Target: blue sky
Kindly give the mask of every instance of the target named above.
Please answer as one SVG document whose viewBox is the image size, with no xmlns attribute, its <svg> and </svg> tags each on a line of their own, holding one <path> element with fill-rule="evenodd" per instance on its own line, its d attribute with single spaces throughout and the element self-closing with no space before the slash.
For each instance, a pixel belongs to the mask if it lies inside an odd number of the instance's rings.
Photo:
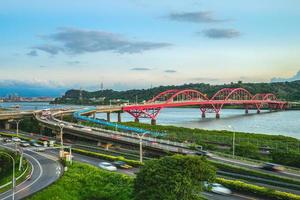
<svg viewBox="0 0 300 200">
<path fill-rule="evenodd" d="M 247 82 L 268 82 L 274 77 L 293 77 L 300 69 L 300 1 L 294 0 L 254 0 L 250 1 L 228 0 L 186 0 L 182 1 L 160 0 L 112 0 L 108 1 L 96 0 L 53 0 L 49 1 L 31 0 L 22 1 L 16 0 L 2 0 L 0 10 L 0 80 L 15 83 L 17 81 L 54 87 L 58 86 L 69 87 L 98 88 L 103 81 L 105 88 L 123 89 L 195 82 L 204 82 L 214 84 L 224 83 L 240 80 Z"/>
</svg>

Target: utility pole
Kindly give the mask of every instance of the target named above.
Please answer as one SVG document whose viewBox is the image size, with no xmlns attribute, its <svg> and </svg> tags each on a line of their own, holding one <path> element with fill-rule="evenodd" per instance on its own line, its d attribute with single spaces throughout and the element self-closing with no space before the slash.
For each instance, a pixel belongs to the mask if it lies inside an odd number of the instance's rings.
<svg viewBox="0 0 300 200">
<path fill-rule="evenodd" d="M 233 133 L 232 142 L 232 155 L 234 159 L 235 156 L 235 132 L 234 128 L 230 125 L 228 125 L 228 128 L 232 129 Z"/>
<path fill-rule="evenodd" d="M 16 122 L 16 132 L 18 138 L 19 135 L 19 123 L 23 120 L 21 119 L 17 120 L 13 120 Z"/>
</svg>

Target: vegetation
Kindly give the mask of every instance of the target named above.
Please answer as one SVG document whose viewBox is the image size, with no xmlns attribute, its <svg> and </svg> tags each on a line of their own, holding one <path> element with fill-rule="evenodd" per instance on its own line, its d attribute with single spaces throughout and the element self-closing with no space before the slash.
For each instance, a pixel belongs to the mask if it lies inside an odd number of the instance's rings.
<svg viewBox="0 0 300 200">
<path fill-rule="evenodd" d="M 45 200 L 43 199 L 52 200 L 132 200 L 133 198 L 132 194 L 133 186 L 133 178 L 129 177 L 129 176 L 116 173 L 112 173 L 105 171 L 93 166 L 81 163 L 74 162 L 64 174 L 58 181 L 47 188 L 37 193 L 28 200 Z"/>
<path fill-rule="evenodd" d="M 299 166 L 299 150 L 300 142 L 298 139 L 290 137 L 278 135 L 273 135 L 259 134 L 236 132 L 236 137 L 235 141 L 236 147 L 236 155 L 242 156 L 255 159 L 259 159 L 287 165 L 297 167 Z M 194 129 L 181 127 L 169 126 L 155 125 L 155 126 L 147 124 L 131 122 L 124 122 L 125 125 L 137 127 L 153 131 L 163 132 L 168 133 L 161 137 L 161 138 L 179 142 L 188 142 L 203 146 L 204 149 L 226 153 L 231 153 L 232 139 L 233 132 L 224 130 L 219 131 L 217 130 L 212 130 Z M 289 160 L 278 156 L 276 155 L 280 152 L 288 156 Z M 271 154 L 262 154 L 262 151 L 266 149 L 267 151 L 271 150 Z"/>
<path fill-rule="evenodd" d="M 113 156 L 105 154 L 98 153 L 84 150 L 76 148 L 72 148 L 72 151 L 77 153 L 89 156 L 103 159 L 113 161 L 120 160 L 118 161 L 123 161 L 130 165 L 135 166 L 141 166 L 142 164 L 142 163 L 138 161 L 132 160 L 127 159 L 121 156 Z"/>
<path fill-rule="evenodd" d="M 202 181 L 214 181 L 216 171 L 214 167 L 207 162 L 205 158 L 197 156 L 191 156 L 176 155 L 172 156 L 167 156 L 160 159 L 148 160 L 138 173 L 135 181 L 134 188 L 135 199 L 138 200 L 142 199 L 145 200 L 157 200 L 161 199 L 166 200 L 182 200 L 201 199 L 199 194 L 202 189 Z"/>
<path fill-rule="evenodd" d="M 285 165 L 292 166 L 300 168 L 300 152 L 297 152 L 292 150 L 286 151 L 275 150 L 271 152 L 271 156 L 273 161 L 277 163 Z"/>
<path fill-rule="evenodd" d="M 278 181 L 279 182 L 288 183 L 300 186 L 300 180 L 290 179 L 292 178 L 287 178 L 280 176 L 274 175 L 266 172 L 266 173 L 255 170 L 247 169 L 249 168 L 240 167 L 228 164 L 218 162 L 210 161 L 218 170 L 228 172 L 234 173 L 242 175 L 246 175 L 249 176 L 262 178 L 270 180 Z"/>
<path fill-rule="evenodd" d="M 237 191 L 248 194 L 252 194 L 258 196 L 271 199 L 280 200 L 300 200 L 300 196 L 295 194 L 279 191 L 271 189 L 264 187 L 259 186 L 250 184 L 243 182 L 235 180 L 229 180 L 221 178 L 217 178 L 216 181 L 221 184 L 234 190 Z"/>
<path fill-rule="evenodd" d="M 21 176 L 20 179 L 17 180 L 17 184 L 18 183 L 24 180 L 27 174 L 29 174 L 31 171 L 30 165 L 28 163 L 26 159 L 23 159 L 21 171 L 18 170 L 19 165 L 20 157 L 19 155 L 5 149 L 0 148 L 0 186 L 5 184 L 11 181 L 12 179 L 12 161 L 9 157 L 4 155 L 3 153 L 11 155 L 14 158 L 15 162 L 15 176 L 16 178 L 20 176 Z M 11 187 L 11 183 L 10 185 L 0 189 L 0 193 L 5 191 L 9 189 Z"/>
<path fill-rule="evenodd" d="M 108 104 L 110 100 L 118 99 L 129 100 L 131 103 L 136 101 L 141 102 L 145 100 L 148 100 L 155 96 L 161 92 L 171 89 L 195 89 L 200 91 L 210 97 L 219 90 L 223 88 L 227 87 L 231 88 L 242 87 L 248 90 L 253 94 L 260 93 L 267 93 L 272 92 L 276 94 L 278 98 L 287 100 L 292 101 L 299 101 L 300 97 L 299 89 L 300 87 L 300 81 L 289 82 L 267 83 L 242 83 L 240 80 L 238 83 L 234 83 L 221 85 L 213 85 L 201 83 L 191 84 L 187 84 L 176 86 L 173 85 L 169 86 L 161 86 L 149 89 L 133 90 L 122 91 L 106 90 L 96 91 L 92 92 L 76 90 L 70 90 L 66 92 L 63 96 L 54 100 L 53 103 L 85 104 L 93 104 L 97 105 L 102 104 Z M 95 99 L 102 99 L 99 101 L 95 101 Z M 82 94 L 80 99 L 80 93 Z"/>
</svg>

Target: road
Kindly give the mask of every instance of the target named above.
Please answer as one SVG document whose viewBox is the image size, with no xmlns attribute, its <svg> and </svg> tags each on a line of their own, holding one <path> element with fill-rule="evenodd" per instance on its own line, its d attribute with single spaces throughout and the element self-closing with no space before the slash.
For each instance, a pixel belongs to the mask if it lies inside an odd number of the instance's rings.
<svg viewBox="0 0 300 200">
<path fill-rule="evenodd" d="M 32 174 L 30 179 L 23 182 L 16 186 L 15 191 L 15 200 L 23 199 L 42 189 L 46 187 L 57 180 L 60 176 L 62 172 L 63 168 L 57 160 L 51 156 L 37 153 L 32 151 L 24 150 L 24 157 L 29 161 L 32 166 Z M 0 200 L 12 200 L 12 190 L 9 190 L 0 194 Z M 13 150 L 12 144 L 4 144 L 0 142 L 0 147 L 1 147 Z"/>
</svg>

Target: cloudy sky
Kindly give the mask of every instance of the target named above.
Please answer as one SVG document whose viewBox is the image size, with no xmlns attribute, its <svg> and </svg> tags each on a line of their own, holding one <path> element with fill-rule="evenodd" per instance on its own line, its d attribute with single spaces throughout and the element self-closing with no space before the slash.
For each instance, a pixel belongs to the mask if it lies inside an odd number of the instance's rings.
<svg viewBox="0 0 300 200">
<path fill-rule="evenodd" d="M 53 86 L 78 87 L 99 87 L 102 81 L 105 88 L 123 89 L 195 82 L 203 82 L 215 84 L 241 80 L 248 82 L 268 82 L 274 77 L 288 78 L 294 76 L 300 69 L 300 60 L 299 56 L 300 48 L 300 1 L 294 0 L 253 0 L 249 1 L 231 0 L 129 0 L 53 0 L 49 1 L 33 0 L 2 0 L 0 8 L 0 80 L 14 82 L 18 81 Z"/>
</svg>

